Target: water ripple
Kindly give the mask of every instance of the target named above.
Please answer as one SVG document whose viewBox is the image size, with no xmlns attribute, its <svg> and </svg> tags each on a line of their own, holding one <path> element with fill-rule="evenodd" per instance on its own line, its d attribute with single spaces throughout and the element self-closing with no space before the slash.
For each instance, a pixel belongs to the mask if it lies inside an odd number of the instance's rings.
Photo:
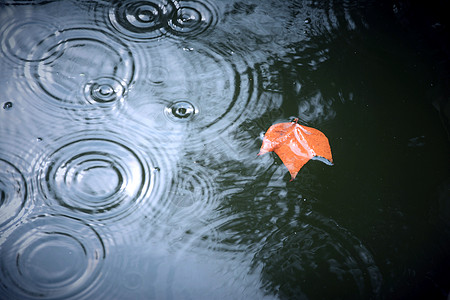
<svg viewBox="0 0 450 300">
<path fill-rule="evenodd" d="M 138 209 L 143 209 L 141 213 L 151 213 L 161 197 L 160 192 L 164 184 L 160 181 L 161 169 L 163 173 L 167 172 L 164 156 L 157 148 L 145 149 L 148 155 L 141 151 L 142 147 L 131 143 L 111 132 L 99 132 L 84 130 L 52 141 L 51 150 L 37 162 L 35 181 L 41 197 L 51 208 L 68 210 L 70 214 L 79 215 L 100 221 L 124 219 Z"/>
<path fill-rule="evenodd" d="M 176 11 L 168 21 L 169 30 L 171 34 L 182 37 L 187 37 L 191 38 L 199 35 L 207 30 L 211 27 L 214 27 L 218 20 L 218 12 L 216 7 L 211 2 L 194 0 L 189 0 L 185 1 L 181 1 L 177 2 L 178 6 Z"/>
<path fill-rule="evenodd" d="M 167 117 L 173 121 L 178 122 L 176 121 L 180 122 L 184 120 L 187 121 L 195 117 L 195 116 L 198 112 L 198 110 L 193 104 L 188 101 L 179 100 L 172 103 L 165 107 L 165 111 L 164 111 Z"/>
<path fill-rule="evenodd" d="M 208 210 L 207 208 L 215 204 L 217 199 L 217 188 L 214 180 L 217 176 L 217 172 L 201 165 L 200 162 L 195 162 L 195 161 L 189 164 L 184 163 L 178 165 L 177 170 L 179 170 L 178 174 L 174 177 L 170 192 L 169 201 L 179 209 L 184 214 L 190 215 L 195 213 L 195 218 L 200 218 L 202 214 L 206 213 Z"/>
<path fill-rule="evenodd" d="M 87 101 L 92 104 L 107 105 L 115 104 L 123 102 L 126 90 L 125 83 L 121 82 L 120 80 L 113 77 L 102 77 L 91 80 L 87 83 L 84 88 L 84 94 Z"/>
<path fill-rule="evenodd" d="M 14 65 L 21 65 L 27 62 L 37 62 L 49 59 L 55 54 L 55 51 L 43 51 L 38 57 L 33 53 L 44 43 L 49 33 L 54 32 L 58 32 L 57 21 L 51 17 L 38 12 L 33 12 L 33 19 L 26 18 L 18 19 L 16 15 L 16 10 L 11 7 L 2 7 L 2 14 L 0 20 L 0 32 L 3 32 L 0 36 L 0 52 Z M 26 8 L 29 14 L 30 7 Z M 55 48 L 46 50 L 57 50 Z"/>
<path fill-rule="evenodd" d="M 1 294 L 10 299 L 58 299 L 74 297 L 80 298 L 87 295 L 98 283 L 98 277 L 102 269 L 106 253 L 103 242 L 99 234 L 90 226 L 79 219 L 61 215 L 38 215 L 25 220 L 0 240 L 0 271 L 2 275 L 2 281 L 0 282 Z"/>
<path fill-rule="evenodd" d="M 307 297 L 309 293 L 316 295 L 322 291 L 321 295 L 325 296 L 333 292 L 336 285 L 342 286 L 343 295 L 352 297 L 359 294 L 363 298 L 373 298 L 379 293 L 381 284 L 381 274 L 371 254 L 356 237 L 330 219 L 309 211 L 301 218 L 276 230 L 270 235 L 262 248 L 255 256 L 256 265 L 263 264 L 262 272 L 265 283 L 265 288 L 267 292 L 290 298 L 302 296 Z M 331 282 L 323 282 L 322 277 L 333 278 Z M 287 281 L 280 282 L 280 277 Z"/>
<path fill-rule="evenodd" d="M 10 118 L 2 114 L 1 118 L 4 126 L 0 126 L 0 137 L 2 137 L 0 145 L 0 233 L 13 226 L 32 210 L 33 204 L 31 197 L 33 191 L 30 176 L 30 161 L 37 155 L 37 143 L 30 133 L 27 126 L 21 126 L 22 131 L 15 127 L 14 120 L 18 116 Z"/>
<path fill-rule="evenodd" d="M 152 63 L 157 58 L 157 64 L 143 64 L 150 66 L 141 70 L 149 80 L 147 85 L 136 85 L 134 90 L 135 96 L 132 101 L 127 101 L 127 110 L 131 117 L 137 121 L 152 126 L 162 127 L 172 132 L 176 131 L 187 141 L 186 146 L 193 148 L 204 145 L 206 141 L 214 140 L 226 132 L 235 128 L 248 119 L 252 119 L 262 114 L 267 110 L 280 105 L 269 99 L 261 99 L 261 95 L 258 91 L 261 73 L 251 54 L 246 55 L 229 52 L 221 46 L 208 45 L 194 42 L 183 48 L 176 44 L 164 44 L 164 53 L 155 48 L 149 50 L 151 57 L 146 59 Z M 158 120 L 157 124 L 148 120 Z M 166 76 L 159 76 L 159 74 L 169 74 Z"/>
<path fill-rule="evenodd" d="M 144 41 L 160 37 L 166 33 L 167 27 L 167 21 L 174 12 L 177 9 L 171 1 L 157 0 L 152 0 L 148 1 L 142 0 L 134 0 L 132 1 L 118 1 L 115 6 L 111 7 L 108 13 L 109 24 L 111 24 L 114 30 L 118 32 L 128 39 L 135 41 Z"/>
<path fill-rule="evenodd" d="M 22 171 L 17 168 L 14 164 L 4 159 L 0 158 L 0 227 L 3 231 L 11 221 L 21 216 L 21 212 L 25 204 L 29 197 L 28 190 L 29 189 L 27 181 Z"/>
<path fill-rule="evenodd" d="M 106 24 L 112 26 L 113 30 L 120 33 L 123 37 L 136 42 L 143 42 L 155 39 L 167 35 L 182 37 L 194 37 L 201 34 L 217 23 L 218 15 L 217 9 L 212 3 L 203 1 L 177 1 L 155 0 L 133 0 L 131 1 L 118 1 L 115 6 L 111 7 L 107 13 L 107 20 Z"/>
<path fill-rule="evenodd" d="M 92 110 L 98 107 L 116 107 L 122 104 L 125 95 L 135 75 L 135 64 L 133 56 L 126 46 L 119 40 L 103 31 L 92 28 L 69 28 L 47 36 L 42 41 L 38 43 L 32 55 L 32 60 L 25 64 L 25 75 L 27 80 L 22 83 L 24 91 L 30 93 L 30 104 L 40 109 L 52 107 L 51 111 L 56 110 L 53 114 L 60 115 L 59 109 L 67 110 L 82 109 L 88 109 Z"/>
</svg>

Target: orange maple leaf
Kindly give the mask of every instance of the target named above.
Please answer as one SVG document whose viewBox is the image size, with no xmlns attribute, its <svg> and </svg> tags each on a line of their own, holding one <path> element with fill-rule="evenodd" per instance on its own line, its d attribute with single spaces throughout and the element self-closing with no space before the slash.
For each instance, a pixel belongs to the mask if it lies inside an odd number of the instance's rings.
<svg viewBox="0 0 450 300">
<path fill-rule="evenodd" d="M 320 131 L 316 129 L 298 124 L 298 118 L 295 118 L 292 122 L 275 124 L 270 127 L 265 134 L 261 148 L 258 156 L 273 151 L 278 155 L 291 174 L 291 182 L 295 178 L 300 169 L 311 159 L 315 157 L 322 157 L 329 161 L 331 165 L 333 161 L 332 158 L 331 149 L 327 137 Z"/>
</svg>

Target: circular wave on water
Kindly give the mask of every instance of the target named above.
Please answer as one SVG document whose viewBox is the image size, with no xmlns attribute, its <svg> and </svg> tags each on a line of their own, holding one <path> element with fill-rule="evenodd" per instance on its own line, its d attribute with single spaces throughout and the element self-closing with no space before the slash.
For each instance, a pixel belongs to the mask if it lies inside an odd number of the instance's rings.
<svg viewBox="0 0 450 300">
<path fill-rule="evenodd" d="M 58 299 L 75 297 L 80 298 L 87 295 L 98 283 L 98 277 L 102 271 L 103 263 L 106 254 L 102 239 L 95 229 L 78 219 L 62 215 L 38 215 L 25 220 L 0 240 L 0 265 L 1 279 L 0 286 L 2 295 L 11 299 L 25 298 L 30 299 Z"/>
<path fill-rule="evenodd" d="M 195 213 L 195 217 L 200 217 L 205 211 L 205 209 L 215 203 L 216 195 L 217 194 L 216 187 L 214 180 L 217 176 L 214 171 L 202 166 L 195 161 L 189 164 L 182 164 L 177 166 L 178 173 L 174 176 L 170 191 L 169 202 L 179 208 L 182 213 L 186 213 L 186 210 L 193 214 Z"/>
<path fill-rule="evenodd" d="M 154 65 L 148 64 L 150 68 L 141 70 L 149 80 L 146 85 L 137 84 L 133 92 L 133 101 L 127 101 L 127 112 L 136 121 L 152 127 L 176 128 L 177 132 L 185 138 L 188 147 L 197 147 L 217 138 L 223 133 L 237 127 L 248 119 L 253 119 L 279 104 L 269 98 L 261 99 L 258 89 L 260 82 L 260 72 L 254 65 L 251 55 L 245 57 L 241 55 L 228 53 L 226 49 L 195 43 L 188 47 L 181 48 L 177 45 L 165 43 L 164 54 L 155 48 L 149 49 L 146 60 L 152 61 L 151 57 L 158 57 L 158 64 Z M 168 74 L 168 76 L 159 76 L 159 74 Z M 151 120 L 158 120 L 155 125 Z"/>
<path fill-rule="evenodd" d="M 25 74 L 28 80 L 22 83 L 24 91 L 31 93 L 28 100 L 30 104 L 40 109 L 46 108 L 46 112 L 51 108 L 67 110 L 80 109 L 94 109 L 98 107 L 116 107 L 122 104 L 128 88 L 135 76 L 135 61 L 127 46 L 113 36 L 95 28 L 70 28 L 53 34 L 48 35 L 40 42 L 36 46 L 31 55 L 33 60 L 25 64 Z"/>
<path fill-rule="evenodd" d="M 156 0 L 133 0 L 131 1 L 118 1 L 107 13 L 107 20 L 106 24 L 111 25 L 113 30 L 118 32 L 126 38 L 136 42 L 149 41 L 169 34 L 174 36 L 189 37 L 194 37 L 202 33 L 217 23 L 218 14 L 216 8 L 210 2 L 202 1 L 178 1 Z"/>
<path fill-rule="evenodd" d="M 162 196 L 162 200 L 166 206 L 164 219 L 156 224 L 150 220 L 145 216 L 141 219 L 141 223 L 137 226 L 136 231 L 141 233 L 140 235 L 156 238 L 160 241 L 168 244 L 175 249 L 185 248 L 197 234 L 199 229 L 202 231 L 209 214 L 213 213 L 215 208 L 219 205 L 219 197 L 218 185 L 214 179 L 218 176 L 218 171 L 208 169 L 199 161 L 192 161 L 189 157 L 182 156 L 171 170 L 172 174 L 168 177 L 167 188 Z M 156 226 L 158 229 L 155 233 Z"/>
<path fill-rule="evenodd" d="M 164 112 L 167 117 L 175 122 L 179 122 L 192 120 L 198 112 L 198 110 L 193 104 L 188 101 L 180 100 L 178 100 L 166 106 Z"/>
<path fill-rule="evenodd" d="M 40 159 L 35 168 L 37 174 L 35 178 L 39 194 L 46 204 L 57 211 L 61 209 L 68 213 L 82 216 L 100 221 L 123 219 L 139 209 L 145 208 L 142 212 L 152 210 L 158 203 L 161 189 L 165 183 L 160 181 L 161 170 L 166 169 L 163 150 L 153 149 L 146 149 L 146 154 L 139 149 L 143 149 L 109 132 L 102 134 L 93 131 L 83 131 L 56 140 L 52 143 L 50 151 Z"/>
<path fill-rule="evenodd" d="M 330 219 L 324 217 L 309 211 L 298 220 L 273 232 L 267 239 L 260 251 L 255 255 L 254 260 L 255 265 L 262 264 L 262 276 L 266 291 L 270 293 L 275 293 L 283 297 L 316 297 L 320 295 L 324 296 L 334 292 L 336 286 L 341 286 L 342 296 L 354 297 L 356 294 L 363 298 L 375 297 L 380 292 L 381 274 L 371 254 L 356 237 Z"/>
<path fill-rule="evenodd" d="M 57 21 L 53 18 L 47 15 L 42 15 L 41 13 L 33 12 L 33 18 L 25 18 L 21 15 L 20 19 L 17 18 L 16 11 L 13 7 L 8 7 L 2 6 L 2 12 L 0 16 L 0 32 L 3 32 L 0 36 L 0 52 L 15 65 L 22 65 L 27 62 L 37 62 L 49 59 L 57 53 L 54 51 L 43 51 L 39 57 L 34 56 L 37 47 L 44 43 L 50 33 L 58 32 Z"/>
<path fill-rule="evenodd" d="M 109 9 L 108 16 L 109 22 L 106 23 L 112 25 L 113 29 L 121 34 L 125 37 L 134 41 L 139 41 L 157 38 L 162 36 L 166 33 L 167 21 L 176 9 L 175 5 L 171 1 L 157 0 L 136 0 L 132 1 L 119 1 Z"/>
<path fill-rule="evenodd" d="M 5 230 L 8 224 L 13 220 L 21 217 L 21 212 L 29 198 L 28 189 L 29 189 L 27 181 L 22 171 L 11 162 L 0 157 L 0 229 Z"/>
<path fill-rule="evenodd" d="M 171 17 L 168 21 L 169 31 L 172 35 L 192 38 L 199 35 L 207 30 L 211 27 L 214 27 L 218 20 L 218 12 L 216 7 L 210 1 L 187 0 L 177 2 L 177 9 L 175 13 L 171 15 Z"/>
<path fill-rule="evenodd" d="M 126 91 L 126 84 L 118 79 L 111 77 L 101 77 L 92 80 L 85 84 L 84 89 L 84 94 L 87 101 L 92 104 L 97 104 L 103 106 L 107 106 L 118 103 L 123 102 Z"/>
</svg>

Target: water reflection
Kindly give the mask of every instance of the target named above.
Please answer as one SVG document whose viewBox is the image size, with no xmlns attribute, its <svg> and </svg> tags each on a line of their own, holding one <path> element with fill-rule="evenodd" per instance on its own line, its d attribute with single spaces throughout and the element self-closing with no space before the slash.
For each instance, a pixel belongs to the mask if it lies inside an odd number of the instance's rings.
<svg viewBox="0 0 450 300">
<path fill-rule="evenodd" d="M 166 116 L 170 119 L 176 122 L 181 120 L 185 120 L 187 121 L 195 117 L 195 114 L 198 113 L 198 109 L 196 109 L 194 105 L 187 101 L 186 101 L 180 100 L 182 101 L 177 101 L 169 105 L 165 110 Z"/>
<path fill-rule="evenodd" d="M 49 207 L 59 210 L 63 207 L 69 210 L 69 214 L 78 214 L 86 218 L 92 218 L 98 221 L 116 221 L 122 219 L 131 214 L 144 205 L 150 209 L 157 204 L 151 202 L 161 201 L 161 194 L 164 184 L 160 182 L 161 173 L 167 174 L 167 163 L 164 159 L 164 154 L 151 147 L 146 149 L 149 153 L 145 154 L 127 141 L 111 132 L 106 132 L 102 135 L 92 131 L 84 130 L 53 140 L 49 146 L 47 152 L 41 156 L 35 166 L 35 183 L 38 188 L 39 194 Z"/>
<path fill-rule="evenodd" d="M 280 226 L 268 236 L 262 248 L 257 253 L 255 257 L 255 264 L 262 264 L 264 285 L 267 291 L 288 298 L 307 298 L 312 297 L 372 298 L 379 294 L 381 283 L 381 274 L 370 252 L 362 245 L 360 241 L 343 228 L 330 219 L 308 211 L 299 218 L 284 226 Z"/>
<path fill-rule="evenodd" d="M 174 176 L 173 182 L 171 185 L 170 198 L 170 202 L 178 207 L 182 208 L 186 214 L 193 214 L 199 219 L 203 213 L 207 213 L 208 211 L 207 207 L 215 204 L 217 200 L 217 185 L 213 180 L 218 176 L 217 171 L 211 170 L 201 165 L 201 162 L 192 161 L 188 164 L 185 163 L 178 166 L 179 173 Z M 190 213 L 185 211 L 189 207 Z"/>
<path fill-rule="evenodd" d="M 5 229 L 12 220 L 21 216 L 21 211 L 25 205 L 25 202 L 29 200 L 29 192 L 28 183 L 21 170 L 20 170 L 10 162 L 0 157 L 0 228 Z"/>
<path fill-rule="evenodd" d="M 117 1 L 114 6 L 110 7 L 108 12 L 105 14 L 112 28 L 126 38 L 136 42 L 146 42 L 167 35 L 184 37 L 196 37 L 216 24 L 218 17 L 218 12 L 213 2 L 192 0 L 188 1 L 170 1 L 154 0 L 148 1 L 135 0 L 131 1 Z M 101 10 L 98 10 L 100 14 L 105 13 Z"/>
<path fill-rule="evenodd" d="M 381 124 L 378 112 L 396 108 L 394 98 L 387 94 L 378 111 L 365 109 L 372 93 L 380 96 L 386 82 L 374 81 L 372 90 L 362 83 L 360 72 L 367 66 L 365 58 L 354 60 L 360 42 L 370 30 L 367 12 L 376 2 L 333 1 L 321 2 L 293 1 L 132 0 L 128 1 L 61 1 L 3 2 L 0 6 L 0 105 L 0 270 L 2 277 L 0 294 L 12 298 L 222 298 L 326 298 L 333 297 L 378 298 L 382 293 L 382 280 L 383 268 L 385 246 L 367 233 L 375 223 L 386 221 L 390 207 L 369 206 L 376 194 L 389 189 L 377 182 L 388 170 L 400 178 L 411 176 L 382 161 L 376 169 L 367 156 L 376 157 L 384 151 L 372 151 L 374 144 L 381 145 L 379 131 L 369 127 Z M 300 117 L 302 122 L 328 133 L 337 164 L 329 169 L 311 160 L 291 184 L 287 170 L 276 155 L 256 157 L 264 132 L 275 122 L 286 122 L 292 116 Z M 438 138 L 425 133 L 409 132 L 404 144 L 414 144 L 409 151 L 421 151 Z M 394 122 L 389 129 L 397 135 L 405 129 Z M 395 238 L 379 232 L 377 238 L 398 243 Z M 351 225 L 367 216 L 366 227 Z M 351 197 L 359 200 L 365 208 L 358 210 Z M 426 143 L 414 140 L 425 135 Z M 374 78 L 366 74 L 367 83 Z"/>
<path fill-rule="evenodd" d="M 57 22 L 57 18 L 52 18 L 42 12 L 36 11 L 30 7 L 24 6 L 23 13 L 24 17 L 17 16 L 16 11 L 13 7 L 2 7 L 2 18 L 0 28 L 2 33 L 0 41 L 0 50 L 6 59 L 10 60 L 10 67 L 14 67 L 18 64 L 22 65 L 26 62 L 38 62 L 48 59 L 56 53 L 52 52 L 44 52 L 39 56 L 32 55 L 37 47 L 45 41 L 49 34 L 58 31 Z"/>
<path fill-rule="evenodd" d="M 2 260 L 4 275 L 8 280 L 3 289 L 13 286 L 12 295 L 74 297 L 125 295 L 181 298 L 184 290 L 199 287 L 216 298 L 213 286 L 220 288 L 219 295 L 259 297 L 288 294 L 300 276 L 311 276 L 316 270 L 304 268 L 305 274 L 290 272 L 284 289 L 276 288 L 280 279 L 277 270 L 286 261 L 301 265 L 303 261 L 292 261 L 288 256 L 310 253 L 309 245 L 298 241 L 292 231 L 301 232 L 319 247 L 334 251 L 329 257 L 320 253 L 310 255 L 307 259 L 318 264 L 332 259 L 335 272 L 328 276 L 334 282 L 349 282 L 349 288 L 363 295 L 376 293 L 378 276 L 376 266 L 368 278 L 361 274 L 374 265 L 370 253 L 361 246 L 367 262 L 357 252 L 357 239 L 348 233 L 329 226 L 326 219 L 314 220 L 305 213 L 312 210 L 312 200 L 319 189 L 315 175 L 307 169 L 295 185 L 286 186 L 285 169 L 276 157 L 256 158 L 260 135 L 273 123 L 298 114 L 307 122 L 331 121 L 334 117 L 332 103 L 316 89 L 305 89 L 309 79 L 299 80 L 303 57 L 310 60 L 304 64 L 317 68 L 328 59 L 328 52 L 312 42 L 307 30 L 313 31 L 317 7 L 308 14 L 298 8 L 262 3 L 224 3 L 209 1 L 127 1 L 67 4 L 74 15 L 60 19 L 58 9 L 51 10 L 53 25 L 48 25 L 41 14 L 30 11 L 23 19 L 12 7 L 2 13 L 10 20 L 2 23 L 2 51 L 14 67 L 8 71 L 16 83 L 7 85 L 7 95 L 21 94 L 15 100 L 33 125 L 25 136 L 40 140 L 29 159 L 32 164 L 31 172 L 24 174 L 6 159 L 1 161 L 7 171 L 1 175 L 16 184 L 8 193 L 21 200 L 11 209 L 10 216 L 20 210 L 27 198 L 27 181 L 31 181 L 34 211 L 43 215 L 31 217 L 10 217 L 6 222 L 15 224 L 2 241 L 3 256 L 12 261 L 19 260 L 17 271 L 13 264 Z M 38 30 L 29 43 L 21 41 L 27 30 Z M 43 257 L 42 251 L 51 252 L 58 260 L 53 265 Z M 293 108 L 282 104 L 291 97 L 301 100 Z M 286 92 L 286 83 L 292 81 L 293 96 Z M 197 268 L 197 276 L 187 280 L 185 275 Z M 14 126 L 20 134 L 28 130 L 16 122 Z M 282 72 L 292 63 L 296 66 L 292 72 Z M 156 283 L 150 287 L 144 283 L 149 277 Z M 45 282 L 32 282 L 40 274 Z M 12 202 L 6 199 L 2 204 L 10 208 Z M 346 262 L 346 255 L 358 262 Z M 341 269 L 341 277 L 332 278 Z"/>
<path fill-rule="evenodd" d="M 109 11 L 106 15 L 109 21 L 107 24 L 111 24 L 116 31 L 124 35 L 124 37 L 129 38 L 134 41 L 145 41 L 163 36 L 167 30 L 167 22 L 176 9 L 175 5 L 170 1 L 117 1 L 115 5 L 109 8 Z"/>
<path fill-rule="evenodd" d="M 1 238 L 2 245 L 0 249 L 2 281 L 2 296 L 13 299 L 17 297 L 31 299 L 57 299 L 75 297 L 87 297 L 91 291 L 99 281 L 99 273 L 104 272 L 103 265 L 106 253 L 101 237 L 97 231 L 81 220 L 62 215 L 36 215 L 19 222 L 16 227 Z"/>
<path fill-rule="evenodd" d="M 327 99 L 321 95 L 320 91 L 316 91 L 316 94 L 308 94 L 304 93 L 298 98 L 302 99 L 299 101 L 298 114 L 299 118 L 303 123 L 314 122 L 323 122 L 331 120 L 334 118 L 336 113 L 332 107 L 333 103 L 332 99 Z"/>
<path fill-rule="evenodd" d="M 126 92 L 126 88 L 125 84 L 121 82 L 117 79 L 112 77 L 103 77 L 94 79 L 86 84 L 84 90 L 85 97 L 88 102 L 92 104 L 97 104 L 110 105 L 113 103 L 119 103 L 124 101 L 124 97 Z"/>
<path fill-rule="evenodd" d="M 30 181 L 30 161 L 34 158 L 32 152 L 36 149 L 35 145 L 35 141 L 31 140 L 30 135 L 22 134 L 12 126 L 1 126 L 3 136 L 8 134 L 11 138 L 1 140 L 0 147 L 0 237 L 4 236 L 4 233 L 8 228 L 13 227 L 30 213 L 34 205 L 32 198 L 33 187 Z M 6 111 L 7 115 L 2 114 L 2 122 L 14 124 L 9 118 L 11 113 L 15 113 L 14 108 L 9 111 Z"/>
<path fill-rule="evenodd" d="M 190 148 L 197 149 L 219 137 L 225 137 L 226 133 L 240 124 L 262 113 L 266 110 L 280 105 L 279 97 L 275 95 L 258 93 L 257 89 L 260 84 L 261 71 L 259 66 L 255 64 L 256 58 L 251 55 L 243 56 L 218 46 L 195 42 L 189 42 L 189 48 L 183 44 L 162 42 L 166 47 L 160 48 L 141 48 L 151 52 L 151 57 L 145 51 L 140 59 L 146 62 L 139 70 L 139 74 L 144 74 L 148 81 L 135 84 L 126 104 L 127 113 L 137 121 L 143 123 L 151 129 L 157 127 L 162 131 L 177 132 L 187 141 L 184 146 Z"/>
<path fill-rule="evenodd" d="M 46 37 L 40 42 L 32 54 L 40 62 L 27 62 L 25 68 L 25 75 L 33 81 L 26 81 L 24 88 L 30 91 L 32 97 L 64 109 L 77 107 L 96 103 L 99 97 L 95 90 L 87 94 L 95 97 L 93 102 L 90 96 L 86 100 L 81 91 L 94 85 L 105 85 L 104 81 L 113 81 L 106 83 L 112 87 L 111 93 L 115 94 L 113 98 L 120 98 L 125 92 L 126 86 L 132 82 L 134 75 L 134 61 L 132 56 L 125 45 L 120 41 L 100 30 L 92 28 L 67 28 Z M 34 100 L 29 104 L 36 105 L 39 100 Z M 91 57 L 98 57 L 94 61 Z M 45 53 L 54 53 L 49 56 Z M 47 56 L 48 59 L 40 59 Z"/>
<path fill-rule="evenodd" d="M 197 37 L 205 31 L 207 30 L 211 30 L 211 27 L 214 27 L 218 20 L 218 11 L 213 1 L 208 1 L 189 0 L 177 2 L 177 9 L 175 14 L 169 19 L 168 24 L 171 34 L 177 36 L 184 38 L 192 37 L 193 38 Z"/>
</svg>

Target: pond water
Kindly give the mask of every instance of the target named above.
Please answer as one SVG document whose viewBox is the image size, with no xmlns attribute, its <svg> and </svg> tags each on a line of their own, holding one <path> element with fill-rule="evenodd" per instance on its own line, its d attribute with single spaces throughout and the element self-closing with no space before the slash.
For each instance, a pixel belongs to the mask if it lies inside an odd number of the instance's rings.
<svg viewBox="0 0 450 300">
<path fill-rule="evenodd" d="M 403 299 L 422 298 L 448 299 L 450 291 L 450 213 L 448 49 L 443 36 L 449 31 L 438 6 L 415 6 L 402 1 L 216 1 L 212 0 L 56 1 L 0 1 L 0 299 Z M 322 130 L 330 140 L 335 165 L 331 166 L 310 160 L 291 183 L 287 169 L 274 153 L 257 157 L 264 133 L 274 123 L 285 122 L 296 116 L 301 124 Z"/>
</svg>

